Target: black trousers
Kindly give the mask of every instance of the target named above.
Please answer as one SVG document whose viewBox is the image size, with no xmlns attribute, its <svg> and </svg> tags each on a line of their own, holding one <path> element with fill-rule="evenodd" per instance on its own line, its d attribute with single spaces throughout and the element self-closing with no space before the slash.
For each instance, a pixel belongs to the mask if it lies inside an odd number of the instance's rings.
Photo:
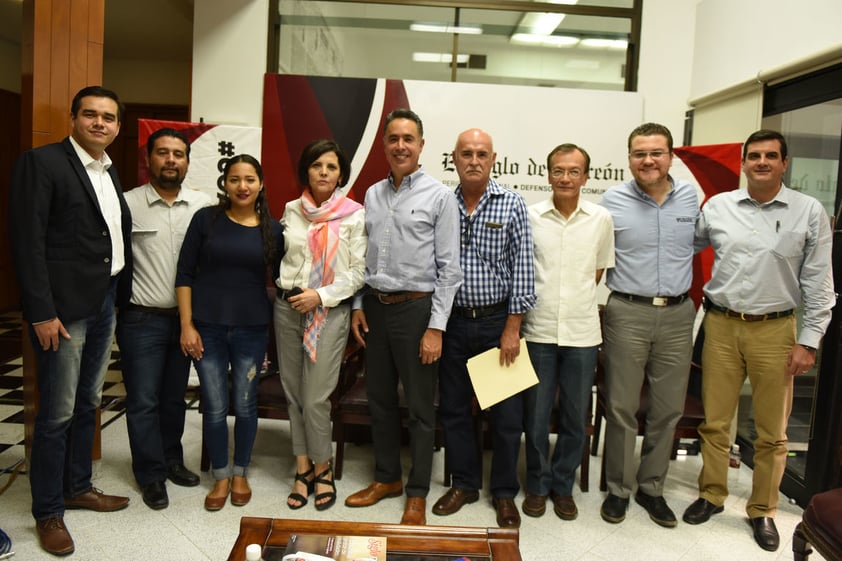
<svg viewBox="0 0 842 561">
<path fill-rule="evenodd" d="M 424 498 L 428 494 L 431 475 L 435 425 L 434 402 L 439 363 L 422 365 L 419 355 L 420 342 L 429 322 L 432 300 L 431 296 L 396 304 L 382 304 L 375 296 L 367 295 L 364 300 L 364 308 L 369 329 L 366 338 L 366 358 L 367 394 L 372 420 L 372 431 L 376 465 L 375 480 L 384 484 L 402 480 L 400 453 L 401 424 L 398 394 L 398 382 L 402 383 L 408 412 L 408 425 L 412 466 L 405 486 L 407 496 Z"/>
</svg>

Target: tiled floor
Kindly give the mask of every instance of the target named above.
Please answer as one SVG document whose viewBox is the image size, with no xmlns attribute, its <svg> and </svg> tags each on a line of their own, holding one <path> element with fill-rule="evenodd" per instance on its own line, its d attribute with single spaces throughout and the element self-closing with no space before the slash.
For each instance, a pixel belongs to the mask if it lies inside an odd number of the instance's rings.
<svg viewBox="0 0 842 561">
<path fill-rule="evenodd" d="M 404 501 L 390 498 L 371 508 L 349 509 L 342 504 L 345 497 L 368 483 L 372 473 L 372 452 L 370 446 L 347 445 L 343 479 L 338 482 L 339 502 L 328 511 L 318 512 L 310 505 L 296 512 L 284 506 L 294 471 L 287 422 L 261 420 L 249 475 L 255 498 L 245 507 L 228 506 L 213 514 L 202 509 L 203 498 L 212 483 L 208 474 L 203 474 L 200 487 L 184 488 L 168 485 L 170 507 L 156 512 L 145 507 L 132 477 L 124 416 L 121 411 L 119 371 L 111 371 L 104 401 L 112 407 L 104 413 L 103 458 L 97 465 L 94 485 L 110 493 L 130 495 L 130 508 L 110 514 L 68 510 L 65 520 L 77 544 L 73 560 L 104 561 L 115 559 L 169 561 L 225 560 L 238 533 L 239 517 L 246 516 L 398 522 Z M 654 524 L 640 507 L 633 503 L 625 522 L 615 525 L 603 522 L 598 514 L 603 495 L 597 489 L 601 457 L 591 459 L 591 492 L 575 492 L 581 516 L 573 522 L 562 522 L 550 510 L 541 518 L 524 517 L 519 540 L 525 561 L 579 560 L 584 561 L 695 561 L 792 559 L 791 534 L 802 513 L 783 496 L 776 521 L 783 541 L 778 552 L 767 553 L 754 544 L 744 510 L 751 483 L 751 471 L 745 466 L 730 471 L 731 494 L 724 512 L 700 527 L 680 523 L 676 529 L 664 529 Z M 15 560 L 35 561 L 54 558 L 40 550 L 31 516 L 28 478 L 22 474 L 0 498 L 0 527 L 14 540 Z M 20 407 L 20 359 L 0 368 L 0 470 L 16 465 L 23 459 L 23 431 Z M 698 455 L 672 461 L 665 496 L 678 515 L 696 498 L 696 479 L 700 463 Z M 482 500 L 447 518 L 428 514 L 428 523 L 446 525 L 495 526 L 495 516 L 489 500 Z M 183 440 L 187 466 L 198 470 L 201 441 L 201 415 L 191 408 Z M 446 490 L 441 483 L 443 452 L 434 454 L 434 477 L 427 507 Z M 9 474 L 1 474 L 0 488 L 8 481 Z M 821 561 L 821 557 L 814 553 L 810 560 Z M 483 464 L 490 467 L 489 456 Z M 0 317 L 0 339 L 3 329 Z"/>
</svg>

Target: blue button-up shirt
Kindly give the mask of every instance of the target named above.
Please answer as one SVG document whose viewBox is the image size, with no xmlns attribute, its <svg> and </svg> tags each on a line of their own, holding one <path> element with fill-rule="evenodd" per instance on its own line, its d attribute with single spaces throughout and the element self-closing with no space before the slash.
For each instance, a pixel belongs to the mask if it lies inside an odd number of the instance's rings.
<svg viewBox="0 0 842 561">
<path fill-rule="evenodd" d="M 365 194 L 365 220 L 368 236 L 365 281 L 369 287 L 385 292 L 409 291 L 432 292 L 432 310 L 428 328 L 445 330 L 456 293 L 463 279 L 459 263 L 459 214 L 454 192 L 419 168 L 419 170 L 403 178 L 401 185 L 396 189 L 391 176 L 371 186 Z M 355 303 L 355 308 L 361 307 L 359 299 Z"/>
<path fill-rule="evenodd" d="M 699 212 L 699 205 L 695 185 L 669 177 L 673 187 L 661 205 L 644 192 L 633 180 L 607 190 L 600 203 L 612 214 L 615 237 L 615 267 L 607 272 L 606 284 L 610 290 L 644 296 L 680 296 L 689 290 L 692 280 L 692 262 L 694 251 L 694 231 Z"/>
<path fill-rule="evenodd" d="M 461 223 L 461 265 L 464 281 L 454 300 L 457 306 L 477 307 L 490 305 L 509 299 L 508 312 L 512 314 L 521 314 L 533 308 L 536 301 L 533 259 L 533 243 L 526 205 L 520 195 L 490 180 L 473 213 L 469 217 L 460 186 L 456 191 Z"/>
</svg>

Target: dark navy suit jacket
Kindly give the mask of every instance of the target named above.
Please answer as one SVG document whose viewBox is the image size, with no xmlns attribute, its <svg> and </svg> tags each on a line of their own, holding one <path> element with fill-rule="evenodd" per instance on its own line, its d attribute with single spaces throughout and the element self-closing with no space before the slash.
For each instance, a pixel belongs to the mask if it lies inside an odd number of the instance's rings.
<svg viewBox="0 0 842 561">
<path fill-rule="evenodd" d="M 20 286 L 24 319 L 32 324 L 58 317 L 64 324 L 99 313 L 111 281 L 111 239 L 92 184 L 70 140 L 66 138 L 62 142 L 46 145 L 26 152 L 18 159 L 13 170 L 10 188 L 9 222 L 12 253 Z M 126 265 L 121 273 L 118 291 L 118 303 L 127 302 L 131 292 L 131 218 L 116 171 L 113 166 L 109 170 L 121 206 Z"/>
</svg>

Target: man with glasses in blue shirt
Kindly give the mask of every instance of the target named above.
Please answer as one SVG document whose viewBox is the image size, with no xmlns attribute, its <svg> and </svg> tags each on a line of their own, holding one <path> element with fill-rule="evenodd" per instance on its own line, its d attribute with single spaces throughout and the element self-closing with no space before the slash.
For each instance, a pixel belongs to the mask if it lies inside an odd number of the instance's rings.
<svg viewBox="0 0 842 561">
<path fill-rule="evenodd" d="M 439 417 L 444 428 L 447 460 L 453 479 L 452 487 L 434 504 L 432 511 L 438 515 L 451 515 L 464 505 L 478 501 L 482 474 L 473 424 L 472 404 L 473 390 L 467 367 L 468 359 L 495 347 L 500 349 L 500 364 L 508 366 L 519 357 L 521 316 L 535 305 L 532 239 L 525 202 L 520 195 L 499 185 L 490 176 L 496 159 L 491 136 L 479 129 L 470 129 L 459 135 L 452 157 L 461 182 L 456 191 L 462 230 L 460 261 L 465 280 L 457 293 L 444 338 L 439 376 Z M 514 498 L 519 490 L 517 467 L 523 423 L 523 393 L 518 393 L 490 407 L 493 453 L 491 470 L 490 489 L 499 527 L 520 527 L 520 517 Z"/>
<path fill-rule="evenodd" d="M 636 484 L 635 500 L 646 509 L 653 521 L 664 527 L 675 527 L 678 521 L 662 495 L 667 474 L 676 424 L 683 413 L 692 354 L 695 307 L 688 295 L 692 279 L 694 231 L 699 212 L 698 198 L 695 186 L 671 177 L 669 171 L 673 158 L 673 142 L 671 132 L 661 124 L 646 123 L 633 130 L 628 139 L 629 165 L 633 180 L 607 190 L 601 203 L 613 216 L 615 237 L 615 267 L 608 270 L 606 283 L 611 292 L 604 313 L 604 339 L 606 378 L 608 396 L 605 437 L 605 473 L 609 493 L 601 508 L 601 517 L 612 524 L 625 520 L 630 497 Z M 644 380 L 648 381 L 649 408 L 647 414 L 639 468 L 635 469 L 634 453 L 638 428 L 637 413 Z"/>
</svg>

